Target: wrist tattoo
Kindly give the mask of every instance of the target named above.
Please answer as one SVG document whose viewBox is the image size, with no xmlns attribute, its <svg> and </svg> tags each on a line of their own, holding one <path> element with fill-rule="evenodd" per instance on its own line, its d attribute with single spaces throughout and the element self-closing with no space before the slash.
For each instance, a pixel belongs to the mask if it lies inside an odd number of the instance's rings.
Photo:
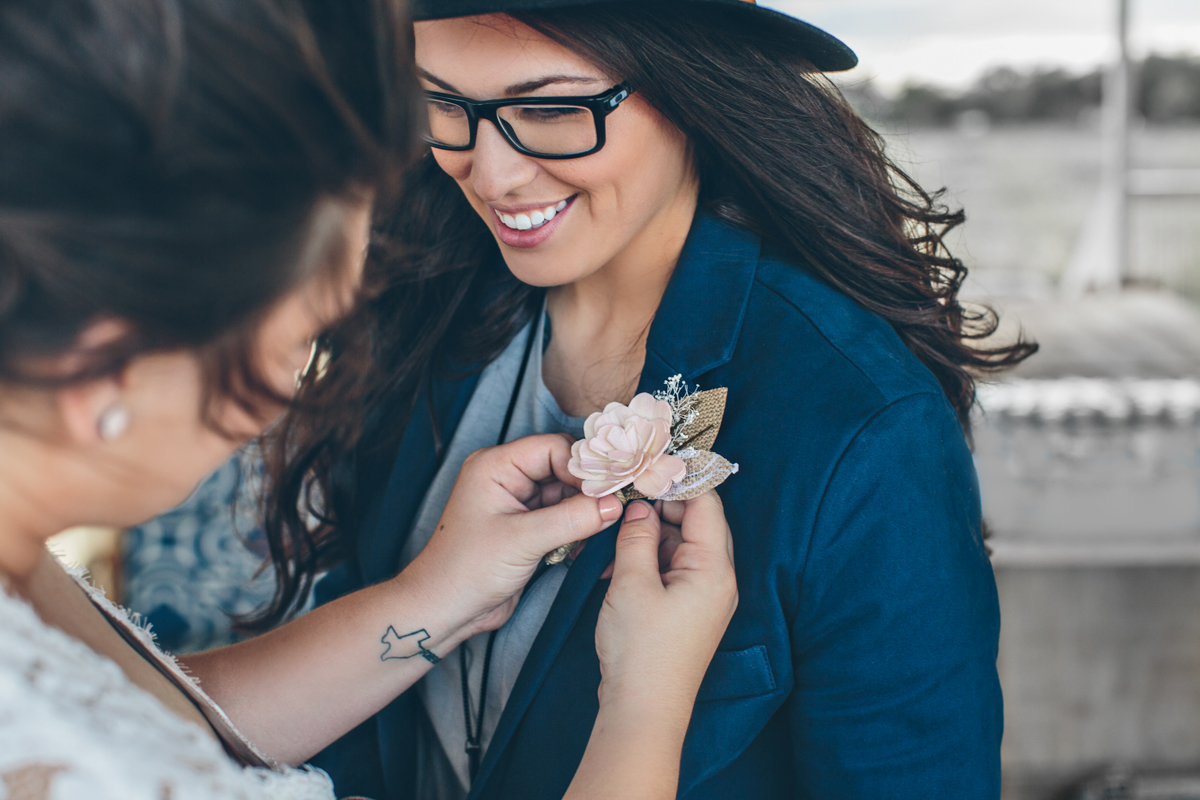
<svg viewBox="0 0 1200 800">
<path fill-rule="evenodd" d="M 380 641 L 386 646 L 381 656 L 381 661 L 396 659 L 405 660 L 419 655 L 432 664 L 438 664 L 441 659 L 431 651 L 425 648 L 423 643 L 431 638 L 425 629 L 420 629 L 404 635 L 399 635 L 394 627 L 390 626 Z"/>
</svg>

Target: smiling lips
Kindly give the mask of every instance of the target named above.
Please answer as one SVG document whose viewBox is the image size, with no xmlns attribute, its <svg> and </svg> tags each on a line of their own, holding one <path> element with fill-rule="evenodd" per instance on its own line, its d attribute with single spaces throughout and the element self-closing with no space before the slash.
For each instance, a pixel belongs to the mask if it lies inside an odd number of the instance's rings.
<svg viewBox="0 0 1200 800">
<path fill-rule="evenodd" d="M 508 214 L 497 211 L 496 214 L 503 225 L 510 229 L 522 231 L 540 228 L 555 217 L 561 211 L 566 208 L 568 201 L 564 200 L 556 204 L 526 213 Z"/>
</svg>

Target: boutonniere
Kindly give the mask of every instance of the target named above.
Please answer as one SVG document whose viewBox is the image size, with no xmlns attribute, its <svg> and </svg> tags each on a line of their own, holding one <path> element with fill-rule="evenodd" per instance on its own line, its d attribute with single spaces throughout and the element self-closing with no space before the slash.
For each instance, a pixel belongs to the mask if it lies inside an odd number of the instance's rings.
<svg viewBox="0 0 1200 800">
<path fill-rule="evenodd" d="M 615 402 L 608 404 L 603 411 L 594 413 L 585 421 L 585 437 L 574 444 L 568 470 L 583 481 L 582 492 L 593 497 L 614 495 L 624 503 L 637 499 L 664 500 L 689 500 L 718 486 L 740 468 L 711 450 L 721 427 L 728 392 L 726 388 L 691 392 L 679 374 L 666 381 L 666 388 L 654 394 L 640 393 L 627 405 Z M 548 563 L 558 563 L 570 553 L 574 545 L 569 545 L 547 556 Z"/>
</svg>

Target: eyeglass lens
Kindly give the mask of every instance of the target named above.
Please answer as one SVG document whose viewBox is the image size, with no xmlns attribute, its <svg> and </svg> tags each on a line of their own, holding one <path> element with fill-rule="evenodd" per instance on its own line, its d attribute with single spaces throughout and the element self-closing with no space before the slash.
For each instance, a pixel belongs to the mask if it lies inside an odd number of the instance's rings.
<svg viewBox="0 0 1200 800">
<path fill-rule="evenodd" d="M 508 135 L 528 151 L 549 155 L 566 155 L 587 152 L 597 145 L 596 123 L 591 109 L 575 106 L 514 105 L 497 108 L 497 116 Z M 451 147 L 467 147 L 470 143 L 470 121 L 465 109 L 453 103 L 432 99 L 428 99 L 428 131 L 433 142 Z"/>
</svg>

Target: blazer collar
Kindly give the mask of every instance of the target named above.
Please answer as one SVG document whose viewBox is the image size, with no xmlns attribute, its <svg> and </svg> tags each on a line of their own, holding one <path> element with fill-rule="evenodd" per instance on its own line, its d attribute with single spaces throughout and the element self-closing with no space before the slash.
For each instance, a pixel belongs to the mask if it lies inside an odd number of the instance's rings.
<svg viewBox="0 0 1200 800">
<path fill-rule="evenodd" d="M 647 350 L 657 356 L 668 368 L 690 380 L 701 374 L 726 363 L 731 359 L 746 311 L 760 254 L 761 240 L 753 234 L 725 223 L 703 211 L 698 211 L 678 263 L 667 288 L 648 336 Z"/>
<path fill-rule="evenodd" d="M 731 360 L 752 288 L 760 251 L 760 239 L 699 211 L 648 336 L 646 359 L 637 392 L 653 392 L 662 389 L 665 381 L 677 373 L 690 380 Z M 574 562 L 528 655 L 503 711 L 468 798 L 472 800 L 489 796 L 487 784 L 559 652 L 603 570 L 614 558 L 618 524 L 591 538 L 578 559 Z"/>
</svg>

